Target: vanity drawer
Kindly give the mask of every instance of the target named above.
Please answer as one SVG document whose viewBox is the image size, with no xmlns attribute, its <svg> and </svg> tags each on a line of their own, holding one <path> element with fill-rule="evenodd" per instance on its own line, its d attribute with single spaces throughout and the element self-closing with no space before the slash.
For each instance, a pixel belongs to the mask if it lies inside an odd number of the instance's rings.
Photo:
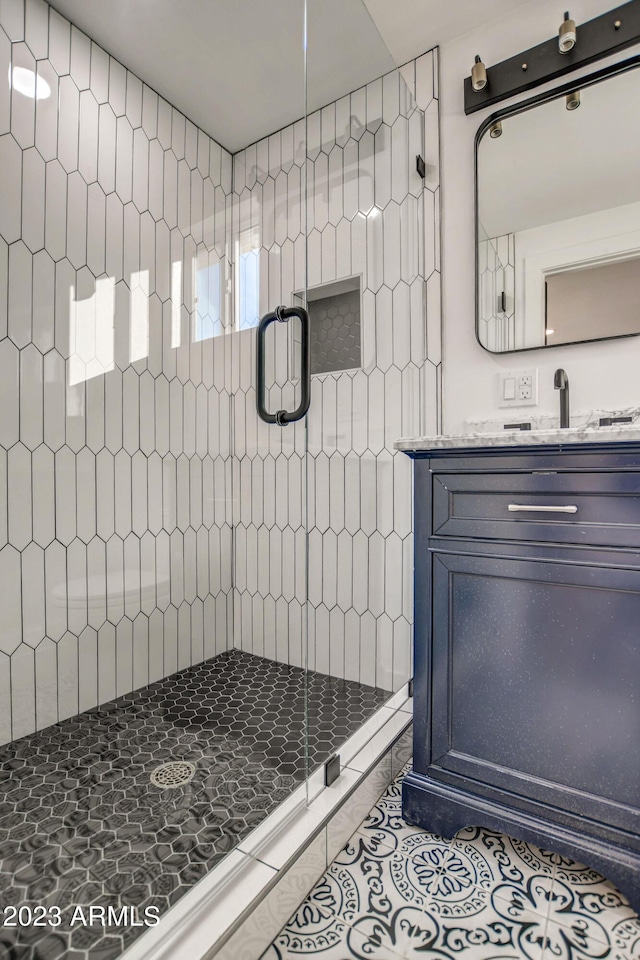
<svg viewBox="0 0 640 960">
<path fill-rule="evenodd" d="M 640 548 L 640 473 L 634 472 L 543 472 L 459 474 L 433 473 L 433 536 L 533 541 Z"/>
</svg>

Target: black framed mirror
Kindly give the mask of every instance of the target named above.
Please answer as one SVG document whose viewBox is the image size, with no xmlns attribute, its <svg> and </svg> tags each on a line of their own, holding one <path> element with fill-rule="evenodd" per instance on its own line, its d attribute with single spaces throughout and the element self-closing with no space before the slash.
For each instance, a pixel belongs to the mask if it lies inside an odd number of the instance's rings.
<svg viewBox="0 0 640 960">
<path fill-rule="evenodd" d="M 640 55 L 492 114 L 478 129 L 475 146 L 476 246 L 476 336 L 487 351 L 502 353 L 640 334 L 640 80 Z"/>
</svg>

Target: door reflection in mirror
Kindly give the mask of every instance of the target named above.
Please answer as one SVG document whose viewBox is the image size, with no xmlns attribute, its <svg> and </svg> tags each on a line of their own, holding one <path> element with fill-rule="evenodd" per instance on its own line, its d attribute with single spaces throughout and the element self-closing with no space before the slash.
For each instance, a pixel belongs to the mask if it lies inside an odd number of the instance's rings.
<svg viewBox="0 0 640 960">
<path fill-rule="evenodd" d="M 580 109 L 566 110 L 566 86 L 496 114 L 482 123 L 477 139 L 477 296 L 476 331 L 481 345 L 494 353 L 640 334 L 640 197 L 640 115 L 636 107 L 640 97 L 640 57 L 635 57 L 622 65 L 580 81 Z M 503 134 L 497 139 L 489 134 L 499 118 Z"/>
</svg>

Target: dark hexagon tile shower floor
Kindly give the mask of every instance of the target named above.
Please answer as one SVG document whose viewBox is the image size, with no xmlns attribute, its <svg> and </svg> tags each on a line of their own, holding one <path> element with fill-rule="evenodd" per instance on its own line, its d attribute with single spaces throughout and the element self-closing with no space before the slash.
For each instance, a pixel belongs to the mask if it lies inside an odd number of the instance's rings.
<svg viewBox="0 0 640 960">
<path fill-rule="evenodd" d="M 305 671 L 234 650 L 107 704 L 0 748 L 0 910 L 9 905 L 58 906 L 64 911 L 61 928 L 0 929 L 0 960 L 113 960 L 144 928 L 95 929 L 79 926 L 68 930 L 68 919 L 77 905 L 156 907 L 163 913 L 207 873 L 299 784 L 305 776 L 304 712 L 308 712 L 310 768 L 317 766 L 385 701 L 387 692 L 310 672 L 305 696 Z M 154 767 L 171 760 L 189 760 L 197 766 L 193 780 L 184 786 L 164 791 L 148 781 Z"/>
</svg>

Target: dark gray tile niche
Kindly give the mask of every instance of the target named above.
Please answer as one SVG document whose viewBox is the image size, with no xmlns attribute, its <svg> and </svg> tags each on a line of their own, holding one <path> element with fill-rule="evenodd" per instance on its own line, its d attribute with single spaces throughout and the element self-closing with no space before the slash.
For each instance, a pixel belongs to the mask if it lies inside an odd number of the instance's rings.
<svg viewBox="0 0 640 960">
<path fill-rule="evenodd" d="M 307 292 L 307 308 L 309 313 L 311 330 L 311 374 L 319 374 L 361 368 L 361 289 L 359 276 L 344 280 L 330 283 L 311 289 Z"/>
</svg>

